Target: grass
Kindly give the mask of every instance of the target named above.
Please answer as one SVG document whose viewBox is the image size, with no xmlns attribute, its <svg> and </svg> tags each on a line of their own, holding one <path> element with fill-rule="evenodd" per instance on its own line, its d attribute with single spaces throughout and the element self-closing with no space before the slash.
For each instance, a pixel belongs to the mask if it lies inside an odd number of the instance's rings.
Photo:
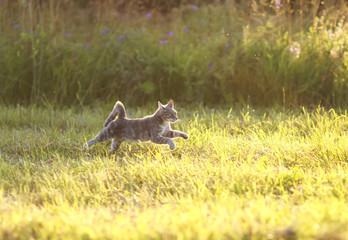
<svg viewBox="0 0 348 240">
<path fill-rule="evenodd" d="M 278 111 L 270 109 L 254 110 L 248 107 L 237 109 L 209 109 L 198 106 L 194 111 L 178 107 L 181 120 L 173 127 L 187 132 L 190 136 L 189 140 L 176 139 L 177 148 L 171 152 L 167 146 L 160 146 L 149 143 L 140 144 L 124 143 L 116 154 L 108 155 L 109 143 L 96 144 L 87 153 L 82 151 L 83 142 L 98 133 L 111 107 L 61 109 L 29 107 L 8 107 L 0 106 L 0 238 L 5 239 L 226 239 L 347 239 L 348 211 L 348 136 L 347 129 L 348 115 L 346 111 L 318 108 L 312 111 L 308 110 Z M 130 117 L 140 117 L 155 111 L 155 106 L 142 109 L 128 109 Z"/>
<path fill-rule="evenodd" d="M 132 8 L 122 11 L 111 1 L 104 2 L 90 1 L 91 5 L 81 6 L 69 1 L 48 1 L 39 5 L 33 0 L 27 2 L 6 0 L 0 3 L 0 83 L 0 101 L 9 104 L 40 104 L 87 105 L 99 100 L 103 102 L 113 99 L 126 99 L 128 104 L 135 106 L 140 102 L 146 102 L 172 98 L 192 104 L 195 100 L 210 104 L 230 104 L 234 103 L 270 106 L 275 104 L 295 107 L 309 104 L 342 107 L 348 102 L 348 62 L 347 7 L 344 3 L 340 8 L 336 8 L 326 0 L 327 10 L 319 19 L 311 14 L 298 14 L 292 18 L 286 13 L 287 1 L 282 1 L 282 5 L 279 9 L 272 1 L 254 1 L 251 7 L 245 3 L 237 4 L 230 2 L 220 4 L 185 5 L 163 14 L 156 8 L 138 12 Z"/>
</svg>

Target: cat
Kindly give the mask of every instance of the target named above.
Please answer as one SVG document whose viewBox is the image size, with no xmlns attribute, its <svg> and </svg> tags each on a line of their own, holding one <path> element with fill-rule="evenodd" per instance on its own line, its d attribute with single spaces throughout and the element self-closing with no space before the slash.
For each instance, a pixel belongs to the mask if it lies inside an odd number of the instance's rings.
<svg viewBox="0 0 348 240">
<path fill-rule="evenodd" d="M 157 144 L 168 144 L 171 150 L 174 150 L 176 146 L 174 142 L 171 138 L 180 137 L 185 139 L 189 139 L 189 136 L 185 133 L 180 131 L 172 130 L 169 123 L 175 123 L 178 119 L 176 110 L 174 108 L 174 103 L 172 99 L 164 106 L 158 100 L 158 108 L 154 114 L 140 119 L 129 119 L 127 116 L 124 105 L 119 101 L 116 102 L 112 111 L 104 123 L 104 129 L 93 139 L 84 144 L 83 149 L 86 150 L 92 145 L 107 140 L 112 139 L 110 153 L 116 151 L 120 146 L 123 141 L 129 141 L 138 142 L 151 141 Z"/>
</svg>

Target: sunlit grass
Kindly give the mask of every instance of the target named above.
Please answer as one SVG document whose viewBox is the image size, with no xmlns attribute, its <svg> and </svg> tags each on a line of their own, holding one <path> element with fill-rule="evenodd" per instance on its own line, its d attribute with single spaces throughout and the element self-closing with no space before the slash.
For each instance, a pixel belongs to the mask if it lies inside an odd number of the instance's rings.
<svg viewBox="0 0 348 240">
<path fill-rule="evenodd" d="M 182 120 L 174 125 L 174 129 L 182 129 L 190 135 L 190 140 L 176 139 L 177 149 L 171 152 L 167 147 L 151 144 L 124 143 L 118 152 L 108 156 L 109 142 L 94 145 L 88 153 L 82 152 L 83 142 L 98 133 L 108 113 L 107 108 L 54 110 L 49 108 L 21 107 L 11 108 L 1 107 L 0 116 L 0 238 L 26 239 L 30 237 L 41 239 L 51 238 L 134 239 L 144 238 L 163 239 L 279 238 L 300 238 L 346 239 L 348 219 L 347 198 L 348 194 L 347 123 L 347 112 L 319 109 L 311 111 L 305 109 L 285 112 L 268 109 L 254 110 L 250 108 L 238 109 L 209 109 L 200 107 L 194 111 L 178 109 Z M 155 110 L 149 107 L 143 110 L 129 109 L 130 117 L 141 117 Z"/>
</svg>

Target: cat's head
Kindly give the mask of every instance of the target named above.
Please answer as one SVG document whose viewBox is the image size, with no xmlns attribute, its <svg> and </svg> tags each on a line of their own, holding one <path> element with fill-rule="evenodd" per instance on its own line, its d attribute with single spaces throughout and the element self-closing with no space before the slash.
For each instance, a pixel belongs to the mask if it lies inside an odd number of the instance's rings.
<svg viewBox="0 0 348 240">
<path fill-rule="evenodd" d="M 158 103 L 158 109 L 157 111 L 159 115 L 164 121 L 169 122 L 174 122 L 178 120 L 177 113 L 175 109 L 174 110 L 174 105 L 173 100 L 171 100 L 166 104 L 168 105 L 162 105 L 159 100 Z"/>
</svg>

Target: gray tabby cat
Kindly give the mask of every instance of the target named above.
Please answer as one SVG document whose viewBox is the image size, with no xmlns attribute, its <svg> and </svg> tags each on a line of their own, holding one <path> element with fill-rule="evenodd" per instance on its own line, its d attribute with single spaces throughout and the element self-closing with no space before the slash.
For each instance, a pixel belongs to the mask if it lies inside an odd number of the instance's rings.
<svg viewBox="0 0 348 240">
<path fill-rule="evenodd" d="M 126 112 L 123 104 L 119 101 L 117 101 L 112 111 L 104 124 L 104 129 L 93 139 L 84 144 L 83 149 L 86 150 L 92 145 L 96 143 L 112 139 L 110 153 L 118 149 L 123 141 L 131 141 L 138 142 L 151 141 L 158 144 L 168 144 L 171 150 L 175 149 L 175 142 L 170 138 L 181 137 L 188 140 L 189 136 L 186 133 L 170 129 L 170 123 L 178 120 L 177 113 L 173 107 L 173 100 L 170 100 L 167 105 L 163 106 L 158 100 L 158 109 L 153 115 L 145 117 L 141 119 L 131 119 L 127 118 Z"/>
</svg>

